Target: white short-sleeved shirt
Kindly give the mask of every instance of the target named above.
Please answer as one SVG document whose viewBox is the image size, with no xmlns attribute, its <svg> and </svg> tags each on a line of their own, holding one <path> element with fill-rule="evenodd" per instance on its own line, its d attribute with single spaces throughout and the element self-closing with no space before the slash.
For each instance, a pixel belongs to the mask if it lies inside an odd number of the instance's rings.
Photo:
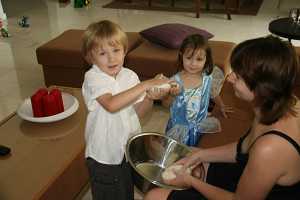
<svg viewBox="0 0 300 200">
<path fill-rule="evenodd" d="M 86 147 L 85 156 L 90 157 L 101 163 L 108 164 L 119 164 L 122 162 L 124 155 L 126 142 L 131 135 L 141 132 L 140 122 L 133 106 L 133 104 L 126 107 L 115 113 L 111 113 L 104 109 L 98 102 L 96 98 L 104 94 L 109 93 L 115 95 L 136 85 L 140 82 L 136 73 L 129 69 L 122 67 L 116 78 L 110 76 L 103 72 L 94 64 L 91 69 L 85 73 L 84 82 L 82 88 L 82 92 L 85 103 L 88 109 L 88 114 L 86 124 L 85 133 Z M 142 95 L 135 103 L 142 101 L 145 95 Z"/>
</svg>

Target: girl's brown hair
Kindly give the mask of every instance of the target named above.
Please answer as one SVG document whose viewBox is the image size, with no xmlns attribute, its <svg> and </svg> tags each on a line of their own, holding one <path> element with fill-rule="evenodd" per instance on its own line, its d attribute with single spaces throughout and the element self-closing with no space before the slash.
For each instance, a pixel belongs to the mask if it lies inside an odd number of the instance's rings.
<svg viewBox="0 0 300 200">
<path fill-rule="evenodd" d="M 178 59 L 178 69 L 181 70 L 184 68 L 183 65 L 183 55 L 187 49 L 191 49 L 193 50 L 192 55 L 194 54 L 196 50 L 203 49 L 205 50 L 206 54 L 206 61 L 203 70 L 207 75 L 211 74 L 213 67 L 214 66 L 212 57 L 211 48 L 209 47 L 207 39 L 206 39 L 202 36 L 198 34 L 192 34 L 194 35 L 190 35 L 184 39 L 179 50 Z"/>
<path fill-rule="evenodd" d="M 124 50 L 125 54 L 126 53 L 128 45 L 128 39 L 126 33 L 122 31 L 121 27 L 119 25 L 108 20 L 104 20 L 102 21 L 96 22 L 89 25 L 85 31 L 82 38 L 82 51 L 83 55 L 90 64 L 89 54 L 91 50 L 99 46 L 104 42 L 109 42 L 110 45 L 114 45 L 118 44 L 123 46 Z"/>
<path fill-rule="evenodd" d="M 295 84 L 296 76 L 299 69 L 298 60 L 294 49 L 289 42 L 284 42 L 278 38 L 273 36 L 266 37 L 258 38 L 245 41 L 236 46 L 232 53 L 230 61 L 232 69 L 238 75 L 243 78 L 250 90 L 254 92 L 255 96 L 254 104 L 260 109 L 261 117 L 260 122 L 264 124 L 269 125 L 275 122 L 287 113 L 295 114 L 297 113 L 293 110 L 296 102 L 296 98 L 293 94 L 293 89 Z"/>
</svg>

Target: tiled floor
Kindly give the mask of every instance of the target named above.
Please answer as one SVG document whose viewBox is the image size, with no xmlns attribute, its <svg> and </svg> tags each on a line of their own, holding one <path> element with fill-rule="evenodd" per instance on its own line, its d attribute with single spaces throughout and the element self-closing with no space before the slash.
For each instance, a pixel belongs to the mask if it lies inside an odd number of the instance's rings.
<svg viewBox="0 0 300 200">
<path fill-rule="evenodd" d="M 101 7 L 111 0 L 92 0 L 92 3 L 86 8 L 77 9 L 73 8 L 73 4 L 62 5 L 58 3 L 58 0 L 28 0 L 24 1 L 14 0 L 1 0 L 5 11 L 8 17 L 9 29 L 11 36 L 10 38 L 0 38 L 0 120 L 14 112 L 23 99 L 29 96 L 38 88 L 43 86 L 43 75 L 41 66 L 37 64 L 35 49 L 42 44 L 66 30 L 72 28 L 83 29 L 91 22 L 103 19 L 108 19 L 119 23 L 125 31 L 140 31 L 151 26 L 164 23 L 182 23 L 205 29 L 214 34 L 214 40 L 223 40 L 227 41 L 240 42 L 246 39 L 268 35 L 268 23 L 275 18 L 287 16 L 290 8 L 296 7 L 300 7 L 300 0 L 283 0 L 279 10 L 277 7 L 278 0 L 265 0 L 257 16 L 251 16 L 233 15 L 231 21 L 227 20 L 225 15 L 221 14 L 201 14 L 200 18 L 195 18 L 193 13 L 153 11 L 106 9 Z M 166 110 L 156 107 L 152 113 L 147 118 L 143 120 L 143 128 L 147 131 L 155 131 L 162 132 L 168 114 Z M 18 22 L 23 15 L 29 17 L 30 28 L 22 28 L 18 26 Z M 86 200 L 91 199 L 89 191 L 84 198 Z M 293 41 L 294 45 L 300 46 L 300 41 Z"/>
</svg>

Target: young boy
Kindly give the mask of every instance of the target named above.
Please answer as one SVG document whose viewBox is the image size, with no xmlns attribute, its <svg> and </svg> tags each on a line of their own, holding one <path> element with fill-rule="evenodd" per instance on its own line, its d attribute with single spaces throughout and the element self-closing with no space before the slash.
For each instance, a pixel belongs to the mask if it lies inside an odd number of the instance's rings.
<svg viewBox="0 0 300 200">
<path fill-rule="evenodd" d="M 86 144 L 86 150 L 85 155 L 87 159 L 87 164 L 90 176 L 93 199 L 110 200 L 114 199 L 123 200 L 133 199 L 133 187 L 129 165 L 124 157 L 125 146 L 127 141 L 131 134 L 135 134 L 141 131 L 139 120 L 137 115 L 141 116 L 153 106 L 153 99 L 161 97 L 161 93 L 151 93 L 145 96 L 145 92 L 153 86 L 159 85 L 169 82 L 165 79 L 153 79 L 142 82 L 140 82 L 137 75 L 129 69 L 123 67 L 124 58 L 126 53 L 128 43 L 126 35 L 116 23 L 105 20 L 99 22 L 90 24 L 84 34 L 83 39 L 82 52 L 88 62 L 93 64 L 91 69 L 86 72 L 82 90 L 84 100 L 89 112 L 87 117 L 85 134 Z"/>
</svg>

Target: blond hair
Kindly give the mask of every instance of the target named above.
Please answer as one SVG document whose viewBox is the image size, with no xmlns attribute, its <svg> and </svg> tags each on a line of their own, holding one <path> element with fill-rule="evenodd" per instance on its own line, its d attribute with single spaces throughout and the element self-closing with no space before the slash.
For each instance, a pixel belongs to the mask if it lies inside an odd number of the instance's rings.
<svg viewBox="0 0 300 200">
<path fill-rule="evenodd" d="M 108 42 L 109 44 L 113 46 L 118 45 L 122 45 L 125 53 L 126 53 L 128 45 L 128 39 L 126 34 L 121 28 L 119 25 L 108 20 L 104 20 L 102 21 L 96 22 L 89 25 L 85 31 L 82 38 L 82 51 L 83 55 L 88 62 L 90 62 L 89 57 L 89 53 L 95 48 L 101 46 L 104 42 Z"/>
</svg>

